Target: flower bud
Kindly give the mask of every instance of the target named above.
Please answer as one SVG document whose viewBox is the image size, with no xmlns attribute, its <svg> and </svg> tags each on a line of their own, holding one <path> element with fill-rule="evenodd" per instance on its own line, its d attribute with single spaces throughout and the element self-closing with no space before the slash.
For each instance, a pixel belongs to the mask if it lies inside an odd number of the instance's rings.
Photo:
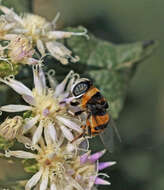
<svg viewBox="0 0 164 190">
<path fill-rule="evenodd" d="M 22 133 L 23 118 L 19 116 L 15 116 L 14 118 L 7 118 L 0 126 L 0 136 L 1 136 L 7 140 L 12 140 Z"/>
</svg>

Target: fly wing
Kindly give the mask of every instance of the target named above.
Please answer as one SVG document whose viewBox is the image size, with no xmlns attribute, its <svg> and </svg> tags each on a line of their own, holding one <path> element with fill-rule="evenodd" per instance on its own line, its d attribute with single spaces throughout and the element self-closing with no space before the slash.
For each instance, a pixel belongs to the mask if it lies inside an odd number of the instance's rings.
<svg viewBox="0 0 164 190">
<path fill-rule="evenodd" d="M 110 121 L 108 125 L 105 130 L 101 133 L 100 132 L 100 136 L 101 140 L 105 147 L 109 152 L 113 152 L 114 150 L 115 145 L 116 141 L 115 137 L 118 138 L 116 139 L 120 141 L 118 142 L 121 142 L 121 138 L 117 129 L 116 126 L 115 121 L 114 123 L 113 119 L 110 119 Z"/>
</svg>

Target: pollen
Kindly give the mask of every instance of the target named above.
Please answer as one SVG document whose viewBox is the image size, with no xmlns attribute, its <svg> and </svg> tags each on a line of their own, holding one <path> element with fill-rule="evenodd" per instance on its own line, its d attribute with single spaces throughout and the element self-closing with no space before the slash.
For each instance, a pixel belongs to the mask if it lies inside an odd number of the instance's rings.
<svg viewBox="0 0 164 190">
<path fill-rule="evenodd" d="M 41 119 L 48 118 L 46 117 L 50 118 L 54 118 L 57 114 L 63 113 L 64 109 L 64 108 L 61 107 L 59 103 L 58 99 L 53 97 L 53 93 L 50 91 L 45 95 L 40 95 L 36 94 L 35 89 L 34 92 L 33 91 L 35 97 L 36 105 L 33 110 L 33 111 L 35 114 L 36 115 L 40 115 Z"/>
<path fill-rule="evenodd" d="M 31 36 L 34 41 L 35 41 L 36 43 L 37 39 L 39 39 L 40 35 L 43 35 L 43 30 L 46 23 L 47 23 L 45 18 L 42 17 L 37 15 L 31 14 L 26 14 L 23 18 L 23 20 L 24 28 L 27 29 L 28 32 L 26 34 L 27 36 Z"/>
<path fill-rule="evenodd" d="M 63 177 L 65 171 L 64 166 L 66 162 L 66 160 L 64 156 L 63 152 L 61 148 L 56 149 L 54 146 L 54 145 L 51 144 L 51 145 L 43 147 L 42 148 L 38 153 L 38 155 L 36 159 L 40 167 L 47 168 L 51 174 L 52 175 L 57 179 Z"/>
</svg>

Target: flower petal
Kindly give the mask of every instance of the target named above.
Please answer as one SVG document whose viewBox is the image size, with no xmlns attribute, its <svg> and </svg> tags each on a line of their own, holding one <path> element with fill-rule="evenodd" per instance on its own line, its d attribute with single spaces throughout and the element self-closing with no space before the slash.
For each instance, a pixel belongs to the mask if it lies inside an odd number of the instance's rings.
<svg viewBox="0 0 164 190">
<path fill-rule="evenodd" d="M 83 31 L 85 32 L 78 32 L 74 33 L 76 32 L 72 32 L 58 31 L 52 31 L 48 32 L 47 36 L 48 36 L 49 39 L 54 39 L 54 40 L 58 39 L 69 38 L 74 35 L 75 36 L 86 36 L 88 40 L 89 36 L 87 34 L 87 30 Z"/>
<path fill-rule="evenodd" d="M 72 33 L 71 32 L 57 31 L 50 31 L 50 33 L 49 31 L 47 35 L 49 39 L 55 39 L 53 40 L 59 39 L 68 38 L 72 36 Z"/>
<path fill-rule="evenodd" d="M 49 127 L 45 127 L 44 130 L 44 137 L 47 145 L 53 144 L 52 143 L 52 142 L 48 128 Z"/>
<path fill-rule="evenodd" d="M 13 156 L 19 158 L 27 159 L 31 159 L 36 158 L 36 155 L 32 153 L 24 151 L 6 151 L 6 155 L 5 153 L 6 157 L 8 157 Z"/>
<path fill-rule="evenodd" d="M 110 185 L 111 183 L 105 180 L 98 177 L 97 176 L 94 183 L 98 185 Z"/>
<path fill-rule="evenodd" d="M 57 140 L 57 136 L 55 128 L 53 124 L 51 123 L 50 123 L 47 128 L 48 128 L 49 134 L 53 142 L 56 142 Z"/>
<path fill-rule="evenodd" d="M 45 74 L 44 73 L 41 65 L 39 65 L 39 78 L 41 81 L 43 90 L 45 91 L 46 89 L 46 81 Z"/>
<path fill-rule="evenodd" d="M 34 145 L 40 140 L 43 130 L 43 125 L 41 121 L 35 132 L 33 136 L 32 141 L 33 145 Z"/>
<path fill-rule="evenodd" d="M 90 156 L 89 157 L 89 161 L 92 163 L 96 162 L 97 160 L 105 154 L 106 150 L 104 150 L 93 154 Z"/>
<path fill-rule="evenodd" d="M 79 60 L 78 57 L 75 57 L 75 58 L 70 55 L 73 53 L 62 44 L 58 42 L 54 41 L 48 41 L 50 42 L 46 42 L 46 44 L 45 44 L 48 51 L 50 52 L 53 57 L 60 61 L 62 62 L 60 63 L 67 64 L 68 62 L 68 58 L 70 58 L 72 62 L 77 62 Z"/>
<path fill-rule="evenodd" d="M 22 97 L 25 101 L 27 103 L 34 106 L 36 103 L 35 98 L 31 96 L 27 95 L 23 95 Z"/>
<path fill-rule="evenodd" d="M 48 168 L 46 168 L 42 176 L 42 178 L 40 186 L 40 190 L 46 190 L 48 185 L 48 178 L 49 172 Z"/>
<path fill-rule="evenodd" d="M 21 105 L 14 105 L 10 104 L 12 105 L 8 105 L 0 107 L 1 112 L 2 111 L 9 112 L 20 112 L 30 110 L 32 110 L 32 107 L 31 106 Z"/>
<path fill-rule="evenodd" d="M 23 127 L 23 133 L 25 133 L 29 130 L 37 123 L 39 116 L 38 116 L 31 118 L 27 121 L 26 122 Z"/>
<path fill-rule="evenodd" d="M 37 184 L 41 177 L 43 171 L 42 167 L 37 173 L 30 178 L 30 181 L 29 179 L 25 187 L 25 190 L 29 190 Z"/>
<path fill-rule="evenodd" d="M 38 61 L 40 60 L 34 59 L 36 58 L 29 57 L 27 60 L 27 64 L 31 65 L 35 65 L 40 62 Z"/>
<path fill-rule="evenodd" d="M 31 139 L 25 136 L 18 136 L 17 138 L 18 142 L 25 144 L 23 145 L 29 144 L 27 145 L 32 145 L 32 143 Z"/>
<path fill-rule="evenodd" d="M 62 131 L 64 136 L 66 137 L 68 141 L 72 141 L 74 139 L 73 135 L 68 128 L 62 125 L 60 127 Z"/>
<path fill-rule="evenodd" d="M 116 164 L 115 160 L 114 162 L 100 162 L 98 165 L 98 169 L 99 171 L 111 166 L 115 164 Z"/>
<path fill-rule="evenodd" d="M 43 43 L 39 38 L 37 41 L 37 48 L 43 57 L 44 54 L 45 56 L 45 49 Z"/>
<path fill-rule="evenodd" d="M 82 132 L 82 130 L 79 125 L 73 122 L 66 118 L 59 116 L 57 116 L 56 119 L 61 122 L 68 127 L 80 133 Z"/>
<path fill-rule="evenodd" d="M 87 162 L 88 160 L 89 152 L 88 152 L 84 154 L 80 157 L 80 163 L 83 164 Z"/>
<path fill-rule="evenodd" d="M 76 189 L 80 190 L 84 190 L 78 182 L 71 177 L 67 177 L 66 175 L 66 178 L 68 182 L 68 184 L 69 184 Z"/>
<path fill-rule="evenodd" d="M 6 14 L 7 16 L 11 16 L 9 17 L 11 18 L 17 22 L 18 22 L 23 25 L 23 21 L 22 21 L 21 17 L 18 16 L 13 10 L 1 5 L 0 8 L 0 10 Z"/>
<path fill-rule="evenodd" d="M 53 182 L 50 186 L 50 190 L 57 190 L 56 186 Z"/>
<path fill-rule="evenodd" d="M 33 97 L 32 91 L 22 83 L 16 80 L 8 78 L 8 80 L 3 80 L 5 79 L 0 78 L 0 82 L 2 82 L 6 84 L 12 88 L 14 90 L 21 95 L 25 94 L 26 95 L 32 96 Z"/>
<path fill-rule="evenodd" d="M 68 81 L 71 76 L 74 72 L 72 71 L 70 71 L 63 81 L 59 84 L 57 86 L 55 90 L 54 96 L 57 97 L 62 93 L 63 93 L 63 92 Z"/>
<path fill-rule="evenodd" d="M 45 78 L 45 76 L 42 70 L 41 65 L 36 65 L 36 67 L 33 67 L 33 72 L 34 82 L 35 88 L 38 94 L 41 95 L 43 94 L 46 89 Z"/>
</svg>

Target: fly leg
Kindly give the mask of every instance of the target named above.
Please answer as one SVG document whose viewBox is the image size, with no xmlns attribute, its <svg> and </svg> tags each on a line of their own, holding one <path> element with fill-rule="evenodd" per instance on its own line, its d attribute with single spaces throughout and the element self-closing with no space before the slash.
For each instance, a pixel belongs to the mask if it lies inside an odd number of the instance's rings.
<svg viewBox="0 0 164 190">
<path fill-rule="evenodd" d="M 91 115 L 90 112 L 87 117 L 86 125 L 82 125 L 81 127 L 83 130 L 83 132 L 74 138 L 71 142 L 72 143 L 76 141 L 77 139 L 81 138 L 81 137 L 86 135 L 86 130 L 87 128 L 90 129 L 90 123 L 89 119 Z"/>
<path fill-rule="evenodd" d="M 83 132 L 74 138 L 71 142 L 72 144 L 74 142 L 85 135 L 85 131 L 86 127 L 84 124 L 83 126 L 80 127 L 83 129 Z"/>
</svg>

